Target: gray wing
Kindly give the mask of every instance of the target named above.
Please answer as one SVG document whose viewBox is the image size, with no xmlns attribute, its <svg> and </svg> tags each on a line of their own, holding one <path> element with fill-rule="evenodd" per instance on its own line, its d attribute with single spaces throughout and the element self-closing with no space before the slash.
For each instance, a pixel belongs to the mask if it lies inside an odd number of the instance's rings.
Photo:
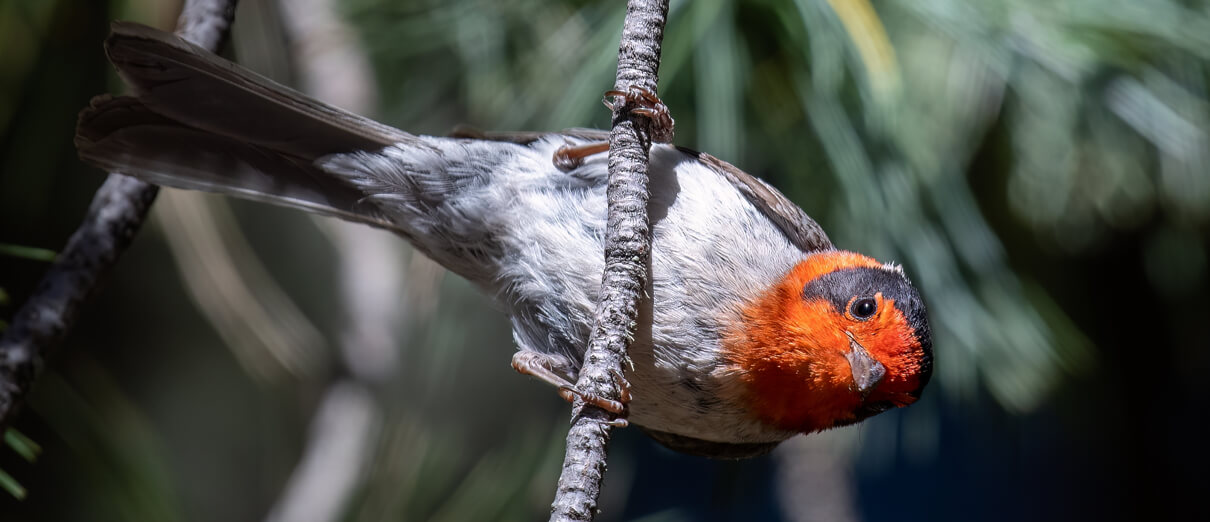
<svg viewBox="0 0 1210 522">
<path fill-rule="evenodd" d="M 792 243 L 804 252 L 811 252 L 836 249 L 818 223 L 778 191 L 761 180 L 724 161 L 707 154 L 683 147 L 676 147 L 680 151 L 696 158 L 704 165 L 714 170 L 727 180 L 772 222 L 777 226 Z M 558 133 L 524 132 L 485 132 L 467 127 L 459 127 L 451 135 L 455 137 L 502 141 L 526 145 L 551 134 L 556 134 L 593 141 L 608 141 L 609 131 L 579 128 L 566 129 Z"/>
<path fill-rule="evenodd" d="M 778 227 L 792 243 L 804 252 L 811 252 L 836 249 L 820 225 L 801 209 L 778 191 L 761 180 L 746 173 L 732 165 L 710 155 L 682 147 L 677 148 L 683 152 L 695 157 L 703 164 L 714 170 L 726 179 L 773 223 Z"/>
</svg>

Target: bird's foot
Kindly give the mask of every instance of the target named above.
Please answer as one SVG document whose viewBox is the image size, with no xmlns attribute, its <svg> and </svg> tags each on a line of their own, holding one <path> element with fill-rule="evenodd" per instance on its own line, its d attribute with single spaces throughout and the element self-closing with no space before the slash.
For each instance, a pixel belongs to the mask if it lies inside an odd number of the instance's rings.
<svg viewBox="0 0 1210 522">
<path fill-rule="evenodd" d="M 631 111 L 646 118 L 650 121 L 651 140 L 656 143 L 669 143 L 673 140 L 675 123 L 667 106 L 650 89 L 631 85 L 626 91 L 616 90 L 607 91 L 604 95 L 603 103 L 612 111 L 622 105 L 631 104 L 637 106 Z M 565 145 L 556 150 L 552 159 L 555 166 L 563 171 L 569 171 L 581 166 L 587 157 L 609 150 L 609 144 L 606 140 L 580 145 Z"/>
<path fill-rule="evenodd" d="M 605 93 L 604 104 L 611 110 L 616 110 L 619 104 L 632 104 L 636 106 L 632 111 L 649 119 L 651 124 L 650 129 L 652 141 L 656 143 L 671 143 L 675 133 L 675 124 L 668 108 L 656 94 L 647 88 L 631 85 L 625 91 L 619 90 L 612 90 Z"/>
<path fill-rule="evenodd" d="M 522 350 L 513 355 L 512 362 L 513 368 L 520 373 L 535 377 L 556 387 L 561 398 L 573 404 L 577 398 L 586 403 L 618 416 L 624 416 L 626 412 L 626 403 L 630 401 L 629 385 L 620 373 L 613 374 L 620 391 L 619 400 L 613 400 L 578 390 L 568 378 L 556 369 L 568 370 L 564 364 L 560 364 L 552 358 L 542 353 L 526 350 Z M 625 418 L 620 417 L 604 423 L 614 427 L 626 427 L 628 423 Z"/>
</svg>

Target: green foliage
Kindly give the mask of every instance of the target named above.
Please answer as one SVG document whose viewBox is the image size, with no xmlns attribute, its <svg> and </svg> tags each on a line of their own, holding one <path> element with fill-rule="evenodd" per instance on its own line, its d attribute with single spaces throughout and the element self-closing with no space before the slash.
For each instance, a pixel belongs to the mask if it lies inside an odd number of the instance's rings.
<svg viewBox="0 0 1210 522">
<path fill-rule="evenodd" d="M 58 2 L 54 0 L 6 0 L 0 3 L 0 49 L 5 49 L 0 55 L 0 135 L 7 126 L 16 108 L 12 101 L 17 100 L 25 74 L 36 64 L 40 48 L 53 12 Z"/>
<path fill-rule="evenodd" d="M 0 243 L 0 255 L 9 256 L 38 261 L 49 262 L 54 261 L 57 255 L 54 251 L 47 249 L 25 246 Z"/>
<path fill-rule="evenodd" d="M 155 520 L 168 522 L 183 519 L 161 454 L 162 449 L 155 430 L 114 381 L 100 368 L 90 363 L 79 367 L 73 374 L 71 383 L 55 372 L 43 375 L 38 384 L 38 392 L 30 406 L 41 415 L 70 451 L 79 479 L 90 485 L 82 504 L 90 507 L 96 520 Z"/>
<path fill-rule="evenodd" d="M 5 445 L 27 461 L 33 464 L 42 448 L 35 442 L 13 428 L 7 428 L 4 437 Z M 0 468 L 0 487 L 17 499 L 24 499 L 27 493 L 26 489 L 14 478 L 4 470 Z"/>
<path fill-rule="evenodd" d="M 4 438 L 5 444 L 11 449 L 27 461 L 32 463 L 36 460 L 42 449 L 37 443 L 14 428 L 8 428 L 5 433 Z"/>
<path fill-rule="evenodd" d="M 1 468 L 0 470 L 0 488 L 19 500 L 25 498 L 27 494 L 26 489 L 15 479 Z"/>
</svg>

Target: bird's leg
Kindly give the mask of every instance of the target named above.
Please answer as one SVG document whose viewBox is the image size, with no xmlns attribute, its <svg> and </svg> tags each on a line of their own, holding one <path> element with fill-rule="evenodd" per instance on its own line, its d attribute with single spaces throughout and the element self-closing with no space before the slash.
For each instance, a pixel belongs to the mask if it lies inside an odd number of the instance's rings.
<svg viewBox="0 0 1210 522">
<path fill-rule="evenodd" d="M 675 124 L 668 108 L 657 95 L 648 89 L 632 85 L 625 91 L 615 90 L 607 91 L 604 95 L 603 103 L 613 112 L 619 103 L 637 105 L 631 112 L 648 118 L 651 124 L 650 129 L 652 141 L 656 143 L 671 143 L 674 137 Z M 556 150 L 553 156 L 553 162 L 560 170 L 567 171 L 577 168 L 583 164 L 585 158 L 609 150 L 609 144 L 606 140 L 576 146 L 565 145 Z"/>
<path fill-rule="evenodd" d="M 565 145 L 556 150 L 553 156 L 553 162 L 557 168 L 563 171 L 568 171 L 577 168 L 582 165 L 585 158 L 592 155 L 607 151 L 609 147 L 608 141 L 601 141 L 575 146 L 569 145 Z"/>
<path fill-rule="evenodd" d="M 579 391 L 569 379 L 559 372 L 555 371 L 555 366 L 562 366 L 545 354 L 529 350 L 520 350 L 512 357 L 512 367 L 520 373 L 535 377 L 556 387 L 559 396 L 570 403 L 578 397 L 584 402 L 616 415 L 625 415 L 625 404 L 630 398 L 628 387 L 623 377 L 616 375 L 621 393 L 621 401 L 612 400 Z M 627 426 L 625 419 L 617 419 L 609 424 L 619 427 Z"/>
</svg>

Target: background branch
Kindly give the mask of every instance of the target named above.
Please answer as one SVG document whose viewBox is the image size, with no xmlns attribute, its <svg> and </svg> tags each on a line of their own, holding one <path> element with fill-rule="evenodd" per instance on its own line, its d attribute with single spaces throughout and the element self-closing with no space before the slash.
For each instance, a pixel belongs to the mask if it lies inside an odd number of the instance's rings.
<svg viewBox="0 0 1210 522">
<path fill-rule="evenodd" d="M 337 375 L 324 386 L 319 405 L 314 412 L 301 457 L 265 520 L 272 522 L 332 522 L 349 518 L 350 504 L 366 482 L 390 416 L 375 392 L 383 382 L 399 378 L 399 351 L 404 344 L 409 306 L 406 282 L 410 282 L 403 244 L 389 232 L 326 217 L 310 216 L 332 243 L 337 259 L 344 332 L 337 343 L 341 357 Z M 359 114 L 373 114 L 378 98 L 373 70 L 356 34 L 339 15 L 334 0 L 278 0 L 272 4 L 279 15 L 295 75 L 302 92 Z"/>
<path fill-rule="evenodd" d="M 41 371 L 46 353 L 63 339 L 75 320 L 81 306 L 109 272 L 141 226 L 159 187 L 112 173 L 97 192 L 82 223 L 42 279 L 35 292 L 15 315 L 11 325 L 0 339 L 0 428 L 8 424 Z M 236 0 L 189 0 L 178 19 L 177 34 L 210 50 L 217 50 L 223 42 L 233 19 Z"/>
<path fill-rule="evenodd" d="M 648 177 L 649 121 L 630 114 L 631 104 L 615 104 L 609 154 L 608 211 L 604 269 L 594 325 L 577 384 L 578 390 L 615 400 L 620 396 L 619 383 L 628 344 L 635 336 L 639 301 L 649 277 L 651 239 L 647 205 L 649 196 Z M 607 412 L 591 406 L 579 406 L 567 438 L 567 448 L 550 520 L 593 520 L 606 466 L 606 449 L 611 429 Z M 668 10 L 668 0 L 630 0 L 620 45 L 615 89 L 623 92 L 634 86 L 656 91 L 663 32 Z"/>
</svg>

